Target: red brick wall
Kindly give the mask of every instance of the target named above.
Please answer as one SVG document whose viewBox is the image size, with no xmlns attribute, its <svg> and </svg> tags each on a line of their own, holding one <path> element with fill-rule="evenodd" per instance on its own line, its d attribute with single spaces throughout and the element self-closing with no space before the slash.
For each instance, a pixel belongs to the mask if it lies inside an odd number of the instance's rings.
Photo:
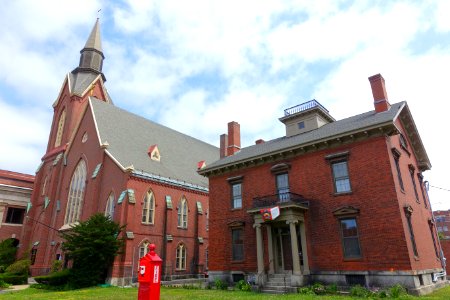
<svg viewBox="0 0 450 300">
<path fill-rule="evenodd" d="M 440 240 L 441 245 L 443 253 L 444 253 L 444 257 L 446 258 L 446 264 L 447 262 L 446 269 L 447 275 L 450 274 L 450 239 L 443 239 L 445 240 Z"/>
<path fill-rule="evenodd" d="M 86 163 L 87 169 L 86 185 L 81 220 L 86 220 L 95 212 L 105 213 L 107 200 L 111 192 L 115 195 L 115 206 L 114 221 L 126 226 L 126 230 L 134 233 L 134 238 L 126 241 L 125 252 L 115 260 L 112 276 L 117 277 L 136 275 L 139 247 L 144 240 L 157 244 L 156 253 L 162 256 L 163 238 L 163 228 L 165 209 L 165 196 L 170 195 L 172 199 L 173 209 L 168 211 L 167 234 L 173 235 L 173 241 L 168 243 L 166 255 L 166 264 L 173 266 L 174 275 L 190 274 L 195 271 L 190 266 L 194 258 L 195 240 L 197 236 L 195 226 L 198 216 L 198 236 L 203 237 L 205 243 L 198 245 L 199 264 L 204 264 L 205 250 L 208 246 L 208 234 L 205 227 L 206 214 L 197 215 L 196 201 L 202 202 L 203 213 L 208 210 L 208 197 L 206 193 L 189 190 L 131 177 L 129 173 L 123 172 L 119 167 L 99 146 L 99 141 L 93 121 L 92 113 L 89 109 L 83 118 L 70 146 L 67 150 L 67 165 L 63 166 L 62 159 L 57 165 L 53 166 L 53 162 L 57 154 L 49 156 L 37 176 L 35 192 L 33 196 L 33 207 L 29 215 L 34 219 L 53 228 L 58 229 L 63 225 L 66 212 L 68 194 L 73 172 L 82 158 Z M 33 221 L 33 226 L 27 226 L 26 244 L 29 248 L 35 241 L 39 241 L 36 263 L 32 267 L 33 275 L 43 269 L 48 269 L 58 253 L 62 253 L 59 246 L 62 241 L 56 231 Z M 153 190 L 156 202 L 154 225 L 145 225 L 141 224 L 143 199 L 149 189 Z M 177 228 L 177 206 L 182 196 L 186 196 L 189 212 L 187 229 Z M 175 249 L 179 243 L 184 243 L 187 250 L 187 265 L 186 271 L 175 271 Z M 128 203 L 128 197 L 124 198 L 123 204 L 116 204 L 121 192 L 127 189 L 133 189 L 135 193 L 136 204 Z M 43 179 L 48 176 L 48 191 L 42 196 Z M 103 164 L 96 178 L 92 178 L 92 174 L 99 163 Z M 47 195 L 51 201 L 50 205 L 44 209 L 44 199 Z M 85 143 L 81 142 L 84 132 L 89 136 Z M 56 200 L 60 200 L 60 210 L 56 212 Z"/>
<path fill-rule="evenodd" d="M 292 165 L 289 174 L 290 191 L 310 199 L 310 208 L 306 214 L 308 253 L 311 270 L 407 270 L 440 267 L 436 261 L 431 236 L 427 222 L 429 212 L 420 204 L 411 198 L 411 186 L 407 166 L 410 161 L 415 163 L 412 156 L 402 155 L 402 169 L 405 192 L 398 191 L 395 184 L 396 176 L 389 142 L 396 145 L 395 138 L 378 137 L 359 142 L 283 160 Z M 277 161 L 216 176 L 210 177 L 210 246 L 210 270 L 231 270 L 256 271 L 256 241 L 252 218 L 246 211 L 252 207 L 252 198 L 259 196 L 276 194 L 275 179 L 269 168 L 282 161 Z M 333 214 L 336 209 L 349 205 L 361 209 L 357 218 L 362 255 L 362 259 L 353 261 L 344 261 L 338 221 Z M 352 194 L 334 196 L 333 180 L 330 166 L 325 159 L 326 155 L 343 151 L 350 151 L 348 163 Z M 231 232 L 227 224 L 233 221 L 244 221 L 245 241 L 245 263 L 235 263 L 231 261 Z M 226 178 L 243 175 L 242 189 L 243 197 L 243 208 L 238 210 L 230 210 L 230 186 Z M 415 210 L 412 217 L 419 254 L 417 261 L 411 256 L 412 252 L 403 211 L 403 204 L 411 205 Z"/>
</svg>

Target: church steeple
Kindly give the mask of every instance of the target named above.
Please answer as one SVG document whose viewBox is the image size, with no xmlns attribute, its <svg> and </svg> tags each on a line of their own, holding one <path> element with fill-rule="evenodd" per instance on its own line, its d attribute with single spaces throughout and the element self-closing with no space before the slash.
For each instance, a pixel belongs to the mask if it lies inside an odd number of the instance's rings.
<svg viewBox="0 0 450 300">
<path fill-rule="evenodd" d="M 102 72 L 102 68 L 104 57 L 101 44 L 100 30 L 99 19 L 97 18 L 96 22 L 83 49 L 80 51 L 81 55 L 79 65 L 72 73 L 89 72 L 102 75 L 104 82 L 106 79 Z"/>
</svg>

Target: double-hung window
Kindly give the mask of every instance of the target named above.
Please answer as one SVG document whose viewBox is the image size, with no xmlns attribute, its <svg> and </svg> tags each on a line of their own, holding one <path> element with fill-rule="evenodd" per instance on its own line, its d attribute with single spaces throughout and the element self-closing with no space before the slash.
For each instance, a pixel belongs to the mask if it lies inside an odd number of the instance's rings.
<svg viewBox="0 0 450 300">
<path fill-rule="evenodd" d="M 331 166 L 332 166 L 333 176 L 335 191 L 337 193 L 343 193 L 350 192 L 351 190 L 347 161 L 340 161 L 338 162 L 333 162 Z"/>
<path fill-rule="evenodd" d="M 342 238 L 344 258 L 361 258 L 361 253 L 356 218 L 347 218 L 343 219 L 340 219 L 341 234 Z"/>
<path fill-rule="evenodd" d="M 281 174 L 277 174 L 276 177 L 277 193 L 280 201 L 282 202 L 289 201 L 289 191 L 290 193 L 289 182 L 288 173 L 283 173 Z"/>
<path fill-rule="evenodd" d="M 243 229 L 241 228 L 235 228 L 231 230 L 232 234 L 232 260 L 235 261 L 240 261 L 244 259 L 244 254 Z"/>
<path fill-rule="evenodd" d="M 233 209 L 242 208 L 242 183 L 240 182 L 238 183 L 233 183 L 231 184 L 232 200 L 231 199 L 232 203 L 231 204 Z"/>
</svg>

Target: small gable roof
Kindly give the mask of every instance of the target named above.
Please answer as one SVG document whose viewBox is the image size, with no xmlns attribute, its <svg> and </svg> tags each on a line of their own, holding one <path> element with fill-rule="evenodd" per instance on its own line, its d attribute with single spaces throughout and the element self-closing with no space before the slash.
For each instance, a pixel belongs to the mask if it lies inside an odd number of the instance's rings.
<svg viewBox="0 0 450 300">
<path fill-rule="evenodd" d="M 183 182 L 204 188 L 208 188 L 208 180 L 197 173 L 197 164 L 201 159 L 209 163 L 219 159 L 219 149 L 216 147 L 194 138 L 126 111 L 90 96 L 89 101 L 97 128 L 101 145 L 105 140 L 109 144 L 107 150 L 120 165 L 124 169 L 133 165 L 133 174 L 155 178 L 173 179 L 179 182 Z M 158 149 L 162 154 L 160 162 L 151 159 L 148 155 L 149 145 L 157 145 Z"/>
</svg>

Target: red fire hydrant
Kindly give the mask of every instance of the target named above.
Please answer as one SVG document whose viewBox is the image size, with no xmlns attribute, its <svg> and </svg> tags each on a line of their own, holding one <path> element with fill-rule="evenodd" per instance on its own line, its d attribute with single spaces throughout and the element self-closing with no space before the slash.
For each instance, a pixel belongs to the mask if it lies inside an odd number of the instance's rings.
<svg viewBox="0 0 450 300">
<path fill-rule="evenodd" d="M 156 248 L 154 244 L 149 244 L 149 251 L 144 257 L 140 258 L 139 265 L 138 280 L 139 284 L 138 295 L 138 300 L 160 300 L 160 286 L 161 272 L 162 260 L 155 252 L 155 248 Z"/>
</svg>

